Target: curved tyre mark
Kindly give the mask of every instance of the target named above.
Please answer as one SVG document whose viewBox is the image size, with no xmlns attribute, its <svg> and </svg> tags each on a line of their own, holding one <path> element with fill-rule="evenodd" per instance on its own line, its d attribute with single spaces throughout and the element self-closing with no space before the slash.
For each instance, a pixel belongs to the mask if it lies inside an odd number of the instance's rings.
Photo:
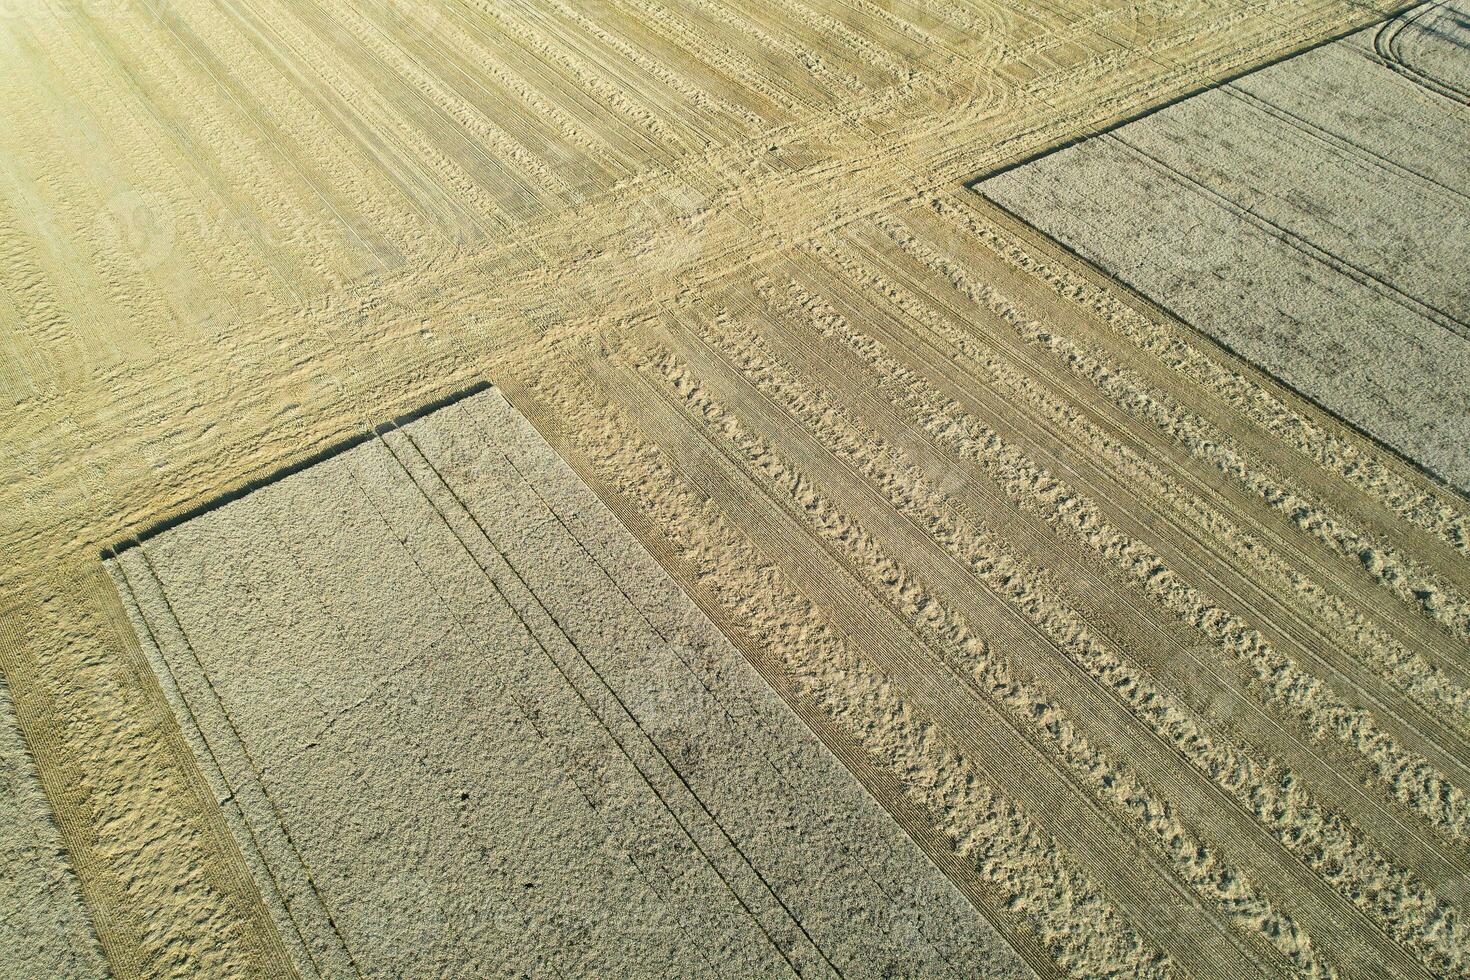
<svg viewBox="0 0 1470 980">
<path fill-rule="evenodd" d="M 1417 33 L 1437 33 L 1424 26 L 1423 22 L 1427 16 L 1444 8 L 1443 3 L 1425 5 L 1385 22 L 1373 40 L 1374 51 L 1385 66 L 1407 78 L 1428 91 L 1463 105 L 1470 105 L 1470 91 L 1451 80 L 1437 76 L 1411 63 L 1406 59 L 1402 49 L 1402 37 L 1411 26 Z M 1453 24 L 1467 33 L 1466 41 L 1454 43 L 1456 47 L 1466 47 L 1470 42 L 1470 21 L 1455 20 Z"/>
</svg>

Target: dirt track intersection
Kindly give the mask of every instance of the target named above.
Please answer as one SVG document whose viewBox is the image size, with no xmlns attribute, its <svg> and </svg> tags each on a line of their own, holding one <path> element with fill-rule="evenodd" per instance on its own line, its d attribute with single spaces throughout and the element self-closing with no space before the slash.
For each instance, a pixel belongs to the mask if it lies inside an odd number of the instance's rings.
<svg viewBox="0 0 1470 980">
<path fill-rule="evenodd" d="M 618 974 L 710 972 L 1100 975 L 1463 975 L 1469 968 L 1470 506 L 1460 494 L 977 193 L 974 182 L 1296 51 L 1385 22 L 1399 7 L 1346 4 L 757 3 L 373 4 L 191 0 L 10 9 L 0 21 L 9 116 L 0 134 L 0 297 L 6 319 L 0 664 L 76 882 L 55 887 L 56 922 L 90 921 L 114 975 Z M 513 835 L 560 826 L 568 848 L 532 860 Z M 1455 54 L 1433 46 L 1408 59 L 1454 91 Z M 1382 29 L 1388 49 L 1413 52 L 1417 7 Z M 595 848 L 616 870 L 589 883 L 576 847 Z M 566 903 L 614 904 L 609 918 L 552 914 Z M 690 931 L 677 943 L 656 929 L 631 935 L 630 917 Z M 503 782 L 491 760 L 527 767 Z"/>
</svg>

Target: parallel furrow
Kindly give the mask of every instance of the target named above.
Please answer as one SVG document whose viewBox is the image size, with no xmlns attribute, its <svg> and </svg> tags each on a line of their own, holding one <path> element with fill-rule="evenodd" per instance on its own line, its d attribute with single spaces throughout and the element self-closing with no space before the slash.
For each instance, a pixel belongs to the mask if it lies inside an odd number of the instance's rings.
<svg viewBox="0 0 1470 980">
<path fill-rule="evenodd" d="M 582 435 L 603 477 L 617 492 L 633 496 L 674 540 L 687 541 L 685 557 L 697 567 L 699 587 L 713 590 L 735 621 L 779 655 L 801 691 L 835 719 L 884 768 L 895 774 L 904 790 L 951 841 L 987 889 L 1001 895 L 1007 917 L 1020 918 L 1064 969 L 1099 967 L 1141 977 L 1170 975 L 1169 962 L 1140 938 L 1034 821 L 1044 798 L 1053 816 L 1073 808 L 1055 797 L 1038 796 L 1033 771 L 1005 761 L 1016 757 L 1000 744 L 1008 728 L 977 721 L 958 726 L 931 719 L 952 714 L 953 693 L 924 682 L 925 669 L 911 662 L 901 630 L 863 601 L 842 566 L 820 553 L 774 564 L 769 556 L 790 554 L 780 543 L 806 533 L 786 512 L 755 503 L 764 495 L 639 374 L 596 362 L 590 366 L 605 393 L 581 392 L 575 403 L 597 408 Z M 1068 837 L 1084 831 L 1088 821 L 1078 815 L 1064 822 Z M 1034 805 L 1026 808 L 998 786 L 1014 784 Z M 609 392 L 621 392 L 616 414 L 603 401 Z M 638 434 L 641 429 L 660 448 L 657 452 Z"/>
<path fill-rule="evenodd" d="M 943 396 L 974 407 L 1002 434 L 998 448 L 1007 455 L 1022 445 L 1045 461 L 1050 473 L 1026 463 L 1014 472 L 1013 493 L 1039 507 L 1045 499 L 1085 493 L 1086 511 L 1071 506 L 1047 519 L 1055 523 L 1063 517 L 1093 549 L 1118 548 L 1116 559 L 1160 602 L 1251 668 L 1262 696 L 1279 709 L 1300 717 L 1312 737 L 1331 735 L 1362 754 L 1390 792 L 1454 839 L 1462 838 L 1470 825 L 1470 813 L 1459 786 L 1465 771 L 1464 756 L 1442 748 L 1460 741 L 1444 724 L 1388 691 L 1376 676 L 1354 668 L 1335 643 L 1319 635 L 1310 619 L 1300 616 L 1259 583 L 1253 567 L 1236 568 L 1210 558 L 1214 546 L 1166 512 L 1141 513 L 1127 482 L 1117 480 L 1087 459 L 1072 456 L 1065 442 L 1016 411 L 1014 405 L 966 382 L 967 373 L 953 351 L 900 337 L 929 374 L 951 390 Z M 1334 681 L 1332 685 L 1297 666 L 1297 658 Z M 1050 475 L 1064 472 L 1076 489 Z M 969 425 L 972 417 L 956 412 L 963 425 Z"/>
<path fill-rule="evenodd" d="M 1161 737 L 1168 739 L 1203 773 L 1218 783 L 1315 871 L 1407 945 L 1417 946 L 1431 963 L 1455 963 L 1461 956 L 1454 943 L 1428 938 L 1445 922 L 1456 932 L 1464 931 L 1456 913 L 1411 875 L 1381 857 L 1362 835 L 1341 817 L 1314 804 L 1297 778 L 1276 764 L 1258 762 L 1227 743 L 1218 743 L 1177 715 L 1177 701 L 1136 676 L 1115 684 Z M 917 419 L 934 440 L 975 465 L 1015 498 L 1017 505 L 1046 519 L 1060 533 L 1076 522 L 1083 532 L 1073 534 L 1076 542 L 1095 549 L 1086 531 L 1087 523 L 1070 521 L 1070 516 L 1087 505 L 1074 494 L 1036 494 L 1022 473 L 1032 466 L 979 426 L 978 420 L 955 409 L 953 399 L 941 395 L 841 319 L 827 316 L 827 329 L 867 362 L 883 395 Z M 1131 557 L 1103 548 L 1098 557 L 1104 561 L 1131 564 Z M 1156 576 L 1173 574 L 1156 564 L 1142 580 L 1145 587 Z M 1311 814 L 1304 828 L 1285 817 L 1289 814 Z M 1409 926 L 1399 913 L 1426 925 L 1425 929 Z M 1384 916 L 1384 907 L 1397 907 L 1398 914 Z"/>
<path fill-rule="evenodd" d="M 1147 830 L 1178 876 L 1238 929 L 1257 933 L 1256 942 L 1269 944 L 1298 971 L 1315 976 L 1329 972 L 1296 922 L 1278 911 L 1210 845 L 1189 831 L 1171 800 L 1182 797 L 1169 773 L 1179 762 L 1172 750 L 1139 750 L 1135 740 L 1118 732 L 1133 723 L 1109 702 L 1033 663 L 1029 668 L 1037 683 L 1024 682 L 1012 667 L 1022 660 L 1054 654 L 1052 643 L 1064 643 L 1088 629 L 1057 597 L 1039 593 L 993 536 L 954 514 L 935 487 L 880 437 L 856 424 L 817 387 L 830 379 L 787 375 L 755 337 L 730 337 L 731 327 L 722 337 L 702 332 L 759 393 L 801 422 L 818 446 L 799 435 L 782 457 L 818 460 L 830 453 L 832 463 L 807 466 L 814 476 L 824 468 L 844 477 L 844 465 L 857 470 L 879 493 L 849 504 L 855 519 L 834 511 L 828 518 L 846 531 L 840 541 L 851 562 L 926 639 L 977 686 L 981 694 L 1005 708 L 1015 724 L 1100 801 Z M 779 434 L 791 425 L 754 407 L 758 400 L 733 389 L 722 397 L 763 432 Z M 1007 611 L 996 607 L 1005 601 L 1048 636 L 1004 629 Z M 863 521 L 880 521 L 889 506 L 913 526 L 865 532 Z M 1087 717 L 1087 728 L 1121 749 L 1108 753 L 1089 741 L 1072 716 Z M 1255 829 L 1237 820 L 1232 830 L 1211 834 L 1223 840 Z M 979 583 L 997 599 L 980 602 L 973 586 Z M 701 369 L 700 380 L 720 389 L 713 374 Z M 970 623 L 983 624 L 989 640 L 973 633 Z M 903 537 L 889 549 L 880 538 Z M 1330 893 L 1320 893 L 1317 900 L 1331 903 Z M 710 403 L 706 413 L 727 411 Z"/>
<path fill-rule="evenodd" d="M 882 249 L 867 251 L 910 292 L 922 298 L 921 316 L 941 309 L 947 322 L 968 324 L 966 329 L 940 328 L 949 341 L 1000 382 L 1015 387 L 1036 378 L 1031 385 L 1071 414 L 1062 424 L 1117 461 L 1115 465 L 1131 481 L 1152 470 L 1160 487 L 1174 487 L 1156 498 L 1204 528 L 1214 541 L 1238 554 L 1241 567 L 1273 572 L 1282 588 L 1334 629 L 1334 639 L 1352 646 L 1402 689 L 1440 702 L 1455 720 L 1467 704 L 1469 676 L 1463 656 L 1463 645 L 1420 616 L 1406 615 L 1400 604 L 1380 592 L 1381 580 L 1338 552 L 1315 549 L 1283 507 L 1271 505 L 1270 495 L 1223 479 L 1215 460 L 1181 455 L 1162 427 L 1139 426 L 1127 405 L 1144 387 L 1093 348 L 1082 354 L 1055 320 L 1041 324 L 895 225 L 885 232 L 918 266 L 906 269 Z M 1053 353 L 1086 362 L 1094 369 L 1075 379 L 1055 370 Z M 1231 473 L 1253 470 L 1257 463 L 1232 452 Z M 1218 446 L 1221 435 L 1211 432 L 1195 440 L 1196 445 Z M 943 277 L 942 285 L 915 273 L 919 268 Z M 1100 401 L 1091 392 L 1094 383 L 1113 397 Z"/>
<path fill-rule="evenodd" d="M 955 202 L 937 201 L 934 209 L 954 237 L 1004 258 L 1004 264 L 987 266 L 998 289 L 1033 310 L 1085 328 L 1077 337 L 1105 348 L 1121 365 L 1156 387 L 1170 388 L 1188 410 L 1231 434 L 1241 450 L 1266 461 L 1289 447 L 1315 465 L 1290 466 L 1289 473 L 1304 491 L 1374 535 L 1394 537 L 1433 572 L 1466 591 L 1470 578 L 1463 556 L 1470 555 L 1470 506 L 1397 458 L 1326 420 L 1303 403 L 1289 404 L 1279 390 L 1154 311 L 1141 312 L 1119 299 L 1116 285 L 1104 289 L 1096 276 L 1066 268 L 1060 251 L 969 191 Z M 1096 323 L 1084 326 L 1063 297 L 1087 304 L 1097 312 Z M 1195 382 L 1190 387 L 1177 384 L 1181 376 Z"/>
</svg>

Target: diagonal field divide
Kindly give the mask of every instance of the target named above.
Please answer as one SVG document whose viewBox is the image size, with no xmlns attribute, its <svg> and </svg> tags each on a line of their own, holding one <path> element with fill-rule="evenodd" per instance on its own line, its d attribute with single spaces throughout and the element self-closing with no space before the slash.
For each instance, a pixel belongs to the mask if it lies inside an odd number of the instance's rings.
<svg viewBox="0 0 1470 980">
<path fill-rule="evenodd" d="M 193 321 L 107 360 L 63 350 L 0 413 L 10 448 L 0 489 L 0 660 L 104 947 L 117 975 L 284 973 L 287 962 L 246 867 L 139 650 L 98 552 L 397 415 L 490 378 L 499 384 L 682 583 L 693 574 L 654 516 L 598 468 L 610 451 L 592 422 L 599 405 L 625 402 L 632 374 L 668 387 L 638 366 L 648 345 L 693 345 L 700 325 L 718 318 L 709 297 L 749 294 L 772 267 L 796 262 L 809 284 L 851 289 L 823 248 L 872 249 L 872 228 L 895 216 L 974 206 L 958 199 L 963 182 L 1273 59 L 1379 20 L 1403 5 L 1209 3 L 1162 6 L 1158 15 L 1130 18 L 1112 6 L 1076 13 L 1048 4 L 994 5 L 985 44 L 918 63 L 896 83 L 787 114 L 785 122 L 666 161 L 649 161 L 615 186 L 573 202 L 524 205 L 492 233 L 400 256 L 371 242 L 380 262 L 306 296 L 224 297 Z M 1330 771 L 1334 764 L 1362 768 L 1350 746 L 1305 747 L 1314 735 L 1283 726 L 1264 748 L 1298 767 L 1317 765 L 1324 799 L 1356 808 L 1396 862 L 1422 868 L 1429 887 L 1449 895 L 1466 872 L 1431 815 L 1374 795 Z M 925 810 L 902 801 L 895 815 L 976 904 L 1001 921 L 1038 971 L 1052 969 L 1049 937 L 997 910 L 999 899 Z M 898 799 L 866 758 L 770 654 L 732 622 L 726 630 L 871 788 Z M 1305 403 L 1194 336 L 1188 341 L 1430 498 L 1443 492 Z M 1464 563 L 1421 529 L 1402 530 L 1378 498 L 1319 479 L 1353 517 L 1423 547 L 1439 574 L 1463 581 Z M 1387 972 L 1417 975 L 1416 959 L 1372 920 L 1359 919 L 1340 944 L 1315 936 L 1340 963 L 1381 962 Z M 1315 666 L 1333 645 L 1287 608 L 1271 619 L 1272 639 Z M 629 406 L 646 434 L 698 423 L 666 393 Z M 893 624 L 882 595 L 857 593 L 816 603 L 851 613 L 848 634 L 863 638 L 863 623 Z M 1253 831 L 1233 859 L 1286 866 L 1299 881 L 1313 878 L 1268 835 Z M 1251 822 L 1190 769 L 1177 788 L 1203 812 Z M 1275 954 L 1258 940 L 1223 935 L 1218 955 L 1244 969 L 1261 969 Z M 1000 251 L 974 249 L 972 278 L 1017 275 Z M 1200 697 L 1242 701 L 1245 684 L 1225 675 L 1204 681 Z M 88 330 L 125 332 L 132 321 L 98 301 Z M 591 403 L 558 401 L 555 380 L 572 367 Z M 710 466 L 755 482 L 761 473 L 734 456 L 709 456 Z M 1388 710 L 1394 736 L 1407 743 L 1429 722 Z M 899 630 L 887 642 L 934 657 L 934 641 Z M 180 25 L 171 25 L 181 60 L 209 55 Z M 1463 668 L 1463 651 L 1446 642 L 1433 655 L 1444 669 Z M 731 613 L 699 587 L 690 591 L 723 627 Z M 34 287 L 5 283 L 12 310 L 25 312 Z M 1337 556 L 1331 572 L 1359 589 L 1363 572 Z M 993 234 L 1024 252 L 1026 231 L 995 223 Z M 1181 922 L 1212 917 L 1196 896 L 1185 898 Z M 1215 489 L 1221 506 L 1247 507 L 1239 489 Z M 1175 623 L 1161 615 L 1155 629 L 1186 650 Z M 127 92 L 134 109 L 162 97 L 142 89 Z M 1071 786 L 1078 807 L 1095 807 L 1085 786 Z M 1046 441 L 1041 420 L 1015 438 Z M 1045 46 L 1046 24 L 1073 40 Z M 1333 667 L 1372 688 L 1358 666 Z M 1095 407 L 1096 418 L 1120 427 L 1110 408 Z M 250 5 L 224 4 L 246 23 Z M 1149 860 L 1160 881 L 1177 873 Z M 1179 472 L 1203 481 L 1194 463 Z"/>
</svg>

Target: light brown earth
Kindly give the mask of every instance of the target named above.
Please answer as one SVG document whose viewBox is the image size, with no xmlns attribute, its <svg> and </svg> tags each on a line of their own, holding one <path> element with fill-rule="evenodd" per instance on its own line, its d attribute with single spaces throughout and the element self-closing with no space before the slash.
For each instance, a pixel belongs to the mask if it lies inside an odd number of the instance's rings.
<svg viewBox="0 0 1470 980">
<path fill-rule="evenodd" d="M 7 976 L 92 978 L 109 975 L 56 826 L 12 711 L 8 690 L 0 684 L 0 868 L 4 886 L 0 894 L 0 967 Z"/>
<path fill-rule="evenodd" d="M 1470 509 L 1463 498 L 989 207 L 962 182 L 1257 64 L 1379 20 L 1397 7 L 1337 3 L 997 4 L 952 0 L 902 2 L 349 5 L 184 2 L 6 8 L 1 141 L 6 471 L 0 482 L 0 661 L 102 947 L 117 975 L 276 975 L 290 963 L 282 938 L 104 569 L 100 551 L 422 404 L 486 380 L 495 384 L 1038 975 L 1458 975 L 1467 972 Z"/>
</svg>

